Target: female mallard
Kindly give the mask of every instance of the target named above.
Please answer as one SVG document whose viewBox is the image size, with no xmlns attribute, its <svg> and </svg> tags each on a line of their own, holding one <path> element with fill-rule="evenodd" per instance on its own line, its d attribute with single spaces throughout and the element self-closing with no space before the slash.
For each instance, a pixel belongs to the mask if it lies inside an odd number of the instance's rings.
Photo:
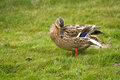
<svg viewBox="0 0 120 80">
<path fill-rule="evenodd" d="M 65 25 L 64 27 L 64 19 L 62 18 L 57 18 L 56 22 L 55 23 L 54 25 L 53 23 L 50 29 L 50 36 L 53 41 L 54 41 L 57 46 L 63 49 L 71 51 L 75 51 L 75 53 L 76 51 L 75 56 L 77 56 L 79 50 L 80 51 L 86 49 L 92 45 L 93 45 L 97 46 L 102 47 L 102 45 L 99 40 L 94 34 L 98 34 L 103 32 L 98 31 L 97 29 L 101 27 L 99 26 L 100 27 L 93 25 Z"/>
</svg>

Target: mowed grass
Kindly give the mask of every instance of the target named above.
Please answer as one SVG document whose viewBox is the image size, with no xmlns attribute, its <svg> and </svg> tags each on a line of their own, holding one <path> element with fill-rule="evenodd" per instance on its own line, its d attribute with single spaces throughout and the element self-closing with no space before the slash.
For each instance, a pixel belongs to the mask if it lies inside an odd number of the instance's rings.
<svg viewBox="0 0 120 80">
<path fill-rule="evenodd" d="M 34 0 L 1 0 L 0 3 L 0 80 L 120 80 L 120 0 L 92 0 L 94 1 L 88 0 Z M 53 25 L 57 17 L 63 17 L 65 20 L 65 24 L 94 24 L 98 26 L 103 26 L 100 30 L 104 32 L 105 35 L 99 35 L 99 38 L 103 41 L 110 45 L 110 47 L 106 49 L 96 49 L 92 47 L 80 52 L 78 56 L 74 58 L 74 53 L 69 51 L 64 50 L 57 47 L 51 40 L 49 36 L 49 29 L 52 23 Z M 33 59 L 29 61 L 25 59 L 29 57 Z"/>
</svg>

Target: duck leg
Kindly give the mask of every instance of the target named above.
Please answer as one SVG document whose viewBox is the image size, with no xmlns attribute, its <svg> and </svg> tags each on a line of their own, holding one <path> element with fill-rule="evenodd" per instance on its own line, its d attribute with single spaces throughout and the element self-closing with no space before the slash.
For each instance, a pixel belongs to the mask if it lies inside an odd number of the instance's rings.
<svg viewBox="0 0 120 80">
<path fill-rule="evenodd" d="M 75 56 L 79 55 L 78 54 L 78 49 L 76 47 L 75 52 Z"/>
</svg>

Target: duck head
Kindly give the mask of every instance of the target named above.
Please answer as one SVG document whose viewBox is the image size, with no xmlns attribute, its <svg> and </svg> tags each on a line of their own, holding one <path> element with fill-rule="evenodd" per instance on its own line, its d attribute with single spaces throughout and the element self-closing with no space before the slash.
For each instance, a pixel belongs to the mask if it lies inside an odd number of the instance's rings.
<svg viewBox="0 0 120 80">
<path fill-rule="evenodd" d="M 62 39 L 63 36 L 63 32 L 64 24 L 64 19 L 60 17 L 58 19 L 57 17 L 55 24 L 58 29 L 59 33 L 59 35 Z"/>
</svg>

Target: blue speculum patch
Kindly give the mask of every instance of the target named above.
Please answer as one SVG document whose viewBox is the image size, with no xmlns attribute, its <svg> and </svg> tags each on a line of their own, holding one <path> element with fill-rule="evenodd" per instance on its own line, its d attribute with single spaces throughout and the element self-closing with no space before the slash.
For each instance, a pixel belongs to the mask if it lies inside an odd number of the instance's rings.
<svg viewBox="0 0 120 80">
<path fill-rule="evenodd" d="M 86 33 L 82 33 L 81 32 L 80 37 L 85 37 L 86 36 L 88 32 L 84 32 Z"/>
</svg>

